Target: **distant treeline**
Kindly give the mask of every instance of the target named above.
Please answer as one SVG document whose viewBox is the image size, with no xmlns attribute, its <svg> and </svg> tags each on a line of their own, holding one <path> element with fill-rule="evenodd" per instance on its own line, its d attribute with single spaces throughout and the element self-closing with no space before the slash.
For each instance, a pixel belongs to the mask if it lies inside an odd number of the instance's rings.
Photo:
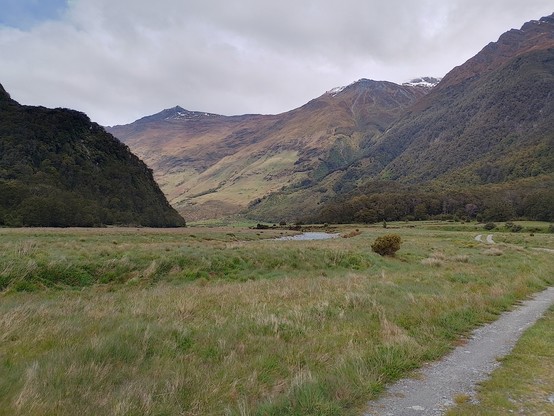
<svg viewBox="0 0 554 416">
<path fill-rule="evenodd" d="M 518 218 L 554 222 L 554 181 L 552 177 L 543 177 L 524 180 L 512 183 L 497 184 L 463 189 L 427 186 L 411 186 L 389 181 L 376 181 L 369 183 L 346 196 L 326 203 L 315 218 L 309 219 L 314 222 L 335 223 L 349 223 L 353 222 L 374 223 L 384 221 L 407 220 L 424 220 L 433 218 L 490 221 L 506 221 Z"/>
</svg>

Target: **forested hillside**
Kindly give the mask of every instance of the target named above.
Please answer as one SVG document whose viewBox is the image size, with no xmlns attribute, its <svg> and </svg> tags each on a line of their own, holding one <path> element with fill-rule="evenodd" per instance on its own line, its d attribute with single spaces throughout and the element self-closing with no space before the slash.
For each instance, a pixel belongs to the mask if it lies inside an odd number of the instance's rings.
<svg viewBox="0 0 554 416">
<path fill-rule="evenodd" d="M 186 223 L 169 204 L 153 179 L 152 172 L 125 146 L 80 112 L 64 109 L 48 109 L 40 107 L 22 106 L 13 100 L 0 84 L 0 226 L 96 226 L 105 225 L 182 226 Z"/>
</svg>

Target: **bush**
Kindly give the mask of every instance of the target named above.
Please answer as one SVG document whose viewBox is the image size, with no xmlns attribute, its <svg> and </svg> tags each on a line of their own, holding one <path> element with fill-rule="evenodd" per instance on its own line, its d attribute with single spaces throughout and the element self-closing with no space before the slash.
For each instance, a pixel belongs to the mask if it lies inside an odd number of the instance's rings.
<svg viewBox="0 0 554 416">
<path fill-rule="evenodd" d="M 521 225 L 513 223 L 514 222 L 506 222 L 505 226 L 508 229 L 512 232 L 520 232 L 523 228 Z"/>
<path fill-rule="evenodd" d="M 382 256 L 394 256 L 396 252 L 400 249 L 401 242 L 401 236 L 394 234 L 389 234 L 378 237 L 371 246 L 372 250 Z"/>
<path fill-rule="evenodd" d="M 485 224 L 483 228 L 486 230 L 492 230 L 496 228 L 496 224 L 492 222 L 489 222 Z"/>
</svg>

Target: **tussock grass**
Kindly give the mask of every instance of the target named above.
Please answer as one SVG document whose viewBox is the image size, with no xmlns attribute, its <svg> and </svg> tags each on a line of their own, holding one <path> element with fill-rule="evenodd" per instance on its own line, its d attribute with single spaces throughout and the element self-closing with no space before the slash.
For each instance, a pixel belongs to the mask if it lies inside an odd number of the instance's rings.
<svg viewBox="0 0 554 416">
<path fill-rule="evenodd" d="M 356 229 L 349 232 L 342 234 L 341 233 L 341 238 L 350 238 L 355 237 L 359 235 L 361 235 L 361 231 L 358 229 Z"/>
<path fill-rule="evenodd" d="M 433 252 L 429 257 L 422 260 L 421 263 L 425 265 L 437 267 L 443 266 L 447 262 L 451 262 L 468 263 L 470 258 L 467 254 L 455 255 L 448 257 L 444 253 L 440 252 Z"/>
<path fill-rule="evenodd" d="M 484 254 L 488 256 L 499 256 L 503 255 L 503 251 L 500 249 L 495 247 L 491 247 L 483 251 Z"/>
<path fill-rule="evenodd" d="M 120 230 L 0 230 L 1 278 L 4 283 L 0 306 L 0 415 L 148 414 L 309 415 L 357 414 L 367 401 L 381 392 L 387 383 L 398 378 L 425 362 L 440 357 L 464 334 L 479 323 L 486 322 L 532 292 L 551 284 L 554 260 L 550 253 L 504 247 L 501 260 L 465 243 L 473 238 L 472 233 L 398 229 L 404 243 L 396 258 L 384 258 L 370 251 L 371 241 L 388 230 L 366 229 L 356 238 L 308 242 L 261 241 L 257 234 L 226 229 L 174 231 Z M 430 268 L 420 262 L 434 253 L 442 253 L 445 259 L 441 268 Z M 18 249 L 26 240 L 35 242 L 21 256 Z M 467 256 L 470 261 L 460 263 L 455 256 Z"/>
<path fill-rule="evenodd" d="M 442 266 L 445 262 L 442 260 L 437 258 L 431 257 L 421 260 L 421 264 L 429 266 L 438 267 Z"/>
</svg>

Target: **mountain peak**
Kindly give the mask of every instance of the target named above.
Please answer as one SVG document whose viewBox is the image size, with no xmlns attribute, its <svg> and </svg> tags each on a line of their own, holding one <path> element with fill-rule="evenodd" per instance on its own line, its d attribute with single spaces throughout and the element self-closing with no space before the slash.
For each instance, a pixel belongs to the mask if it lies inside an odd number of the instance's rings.
<svg viewBox="0 0 554 416">
<path fill-rule="evenodd" d="M 333 97 L 348 88 L 354 87 L 376 85 L 377 85 L 384 82 L 382 81 L 376 81 L 365 78 L 362 78 L 349 84 L 345 86 L 336 87 L 326 92 L 326 94 L 332 95 Z"/>
<path fill-rule="evenodd" d="M 163 110 L 158 113 L 140 118 L 135 121 L 139 123 L 150 122 L 157 122 L 177 120 L 181 120 L 185 121 L 203 118 L 208 117 L 221 117 L 217 114 L 204 112 L 190 111 L 183 108 L 177 105 L 177 106 Z"/>
</svg>

